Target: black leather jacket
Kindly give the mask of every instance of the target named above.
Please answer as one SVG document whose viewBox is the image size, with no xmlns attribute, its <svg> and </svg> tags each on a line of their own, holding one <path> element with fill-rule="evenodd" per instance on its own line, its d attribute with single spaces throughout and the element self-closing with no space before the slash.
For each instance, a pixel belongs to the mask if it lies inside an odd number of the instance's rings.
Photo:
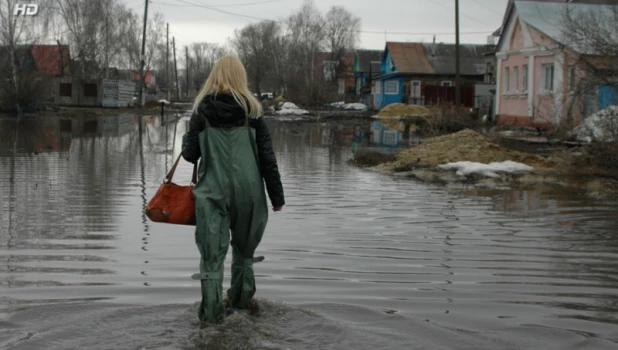
<svg viewBox="0 0 618 350">
<path fill-rule="evenodd" d="M 182 151 L 183 158 L 189 162 L 196 163 L 201 156 L 199 140 L 199 135 L 206 127 L 206 117 L 212 127 L 226 127 L 243 126 L 245 119 L 246 113 L 230 94 L 220 94 L 214 95 L 207 95 L 198 107 L 197 112 L 192 114 L 189 124 L 189 131 L 183 136 Z M 273 149 L 271 137 L 265 121 L 261 118 L 249 118 L 249 126 L 254 128 L 256 132 L 256 139 L 259 161 L 268 194 L 273 208 L 285 205 L 283 188 L 277 163 Z"/>
</svg>

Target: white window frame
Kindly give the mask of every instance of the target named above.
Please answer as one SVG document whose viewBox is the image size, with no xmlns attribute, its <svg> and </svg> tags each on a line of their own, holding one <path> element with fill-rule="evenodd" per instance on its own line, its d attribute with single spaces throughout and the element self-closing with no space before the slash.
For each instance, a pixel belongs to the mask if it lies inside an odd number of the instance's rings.
<svg viewBox="0 0 618 350">
<path fill-rule="evenodd" d="M 507 95 L 508 94 L 510 93 L 510 67 L 505 67 L 504 70 L 504 79 L 503 94 Z"/>
<path fill-rule="evenodd" d="M 542 90 L 541 88 L 542 93 L 547 94 L 553 92 L 554 88 L 554 78 L 555 74 L 554 69 L 555 71 L 554 64 L 552 63 L 550 64 L 543 64 L 542 67 Z"/>
<path fill-rule="evenodd" d="M 387 95 L 395 95 L 399 94 L 399 81 L 395 80 L 388 80 L 384 82 L 384 94 Z M 390 86 L 391 90 L 389 92 L 389 88 Z M 394 89 L 392 89 L 393 87 L 394 85 Z"/>
<path fill-rule="evenodd" d="M 381 93 L 381 89 L 382 81 L 380 80 L 376 80 L 374 86 L 374 95 L 380 95 Z"/>
<path fill-rule="evenodd" d="M 515 66 L 513 69 L 514 85 L 514 89 L 513 93 L 516 94 L 518 94 L 519 90 L 519 66 Z"/>
<path fill-rule="evenodd" d="M 421 80 L 411 80 L 410 97 L 415 98 L 420 98 L 421 96 L 421 88 L 422 84 Z"/>
<path fill-rule="evenodd" d="M 323 64 L 323 69 L 324 79 L 327 83 L 328 82 L 335 80 L 336 76 L 336 72 L 338 65 L 339 61 L 335 61 L 325 60 Z"/>
<path fill-rule="evenodd" d="M 452 81 L 441 81 L 441 82 L 440 86 L 443 87 L 452 87 L 453 85 Z"/>
<path fill-rule="evenodd" d="M 522 93 L 524 93 L 528 91 L 528 82 L 529 66 L 527 65 L 523 65 L 522 74 Z"/>
<path fill-rule="evenodd" d="M 576 89 L 577 84 L 576 77 L 577 79 L 576 72 L 577 71 L 575 66 L 569 66 L 569 92 L 573 93 Z"/>
</svg>

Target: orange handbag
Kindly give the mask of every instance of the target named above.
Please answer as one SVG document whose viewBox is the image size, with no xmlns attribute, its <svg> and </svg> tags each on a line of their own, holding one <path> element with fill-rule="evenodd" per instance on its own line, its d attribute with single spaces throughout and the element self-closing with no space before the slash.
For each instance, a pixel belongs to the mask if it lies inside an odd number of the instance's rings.
<svg viewBox="0 0 618 350">
<path fill-rule="evenodd" d="M 155 195 L 149 202 L 145 212 L 149 219 L 155 222 L 186 225 L 196 225 L 195 206 L 195 200 L 192 192 L 193 186 L 196 182 L 197 178 L 197 164 L 194 165 L 191 185 L 187 186 L 178 185 L 172 182 L 172 179 L 181 157 L 180 155 L 169 172 Z"/>
</svg>

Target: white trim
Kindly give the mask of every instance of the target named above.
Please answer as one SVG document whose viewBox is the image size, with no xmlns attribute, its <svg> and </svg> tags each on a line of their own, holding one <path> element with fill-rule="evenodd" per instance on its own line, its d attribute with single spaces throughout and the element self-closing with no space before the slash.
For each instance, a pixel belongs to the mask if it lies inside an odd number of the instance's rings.
<svg viewBox="0 0 618 350">
<path fill-rule="evenodd" d="M 422 84 L 421 80 L 417 80 L 415 79 L 416 80 L 411 80 L 410 87 L 410 97 L 415 98 L 420 98 L 421 96 L 421 90 Z M 415 85 L 413 84 L 418 83 L 418 94 L 413 94 Z"/>
<path fill-rule="evenodd" d="M 555 55 L 554 66 L 554 84 L 553 88 L 554 94 L 554 116 L 555 126 L 559 123 L 561 118 L 563 109 L 563 105 L 562 101 L 564 88 L 564 71 L 563 69 L 564 55 L 562 52 Z"/>
<path fill-rule="evenodd" d="M 502 68 L 503 58 L 498 58 L 496 64 L 496 84 L 495 103 L 495 107 L 494 116 L 498 116 L 499 115 L 500 107 L 500 102 L 502 94 L 501 93 L 502 75 L 501 70 L 502 72 Z"/>
<path fill-rule="evenodd" d="M 496 51 L 503 52 L 508 51 L 508 50 L 511 46 L 511 41 L 514 28 L 515 21 L 513 20 L 512 20 L 516 14 L 515 7 L 514 7 L 510 14 L 510 16 L 507 20 L 507 26 L 505 31 L 503 30 L 501 35 L 505 38 L 500 44 Z"/>
<path fill-rule="evenodd" d="M 520 82 L 520 66 L 514 66 L 513 69 L 513 83 L 514 87 L 513 94 L 519 94 Z"/>
<path fill-rule="evenodd" d="M 449 80 L 443 80 L 445 81 L 441 81 L 440 86 L 443 87 L 451 87 L 453 86 L 453 82 Z M 446 83 L 448 83 L 448 85 L 443 85 Z"/>
<path fill-rule="evenodd" d="M 399 93 L 399 81 L 397 80 L 386 80 L 384 83 L 384 95 L 398 95 Z M 395 86 L 396 88 L 394 92 L 388 92 L 387 85 L 388 87 L 389 83 L 395 83 Z"/>
<path fill-rule="evenodd" d="M 549 51 L 554 51 L 560 49 L 560 45 L 558 44 L 554 44 L 552 45 L 538 46 L 527 48 L 518 51 L 522 53 L 530 54 L 534 54 L 541 53 Z"/>
<path fill-rule="evenodd" d="M 534 102 L 534 94 L 535 88 L 534 84 L 535 68 L 535 56 L 528 56 L 528 116 L 533 118 L 534 114 L 534 108 L 533 110 Z"/>
</svg>

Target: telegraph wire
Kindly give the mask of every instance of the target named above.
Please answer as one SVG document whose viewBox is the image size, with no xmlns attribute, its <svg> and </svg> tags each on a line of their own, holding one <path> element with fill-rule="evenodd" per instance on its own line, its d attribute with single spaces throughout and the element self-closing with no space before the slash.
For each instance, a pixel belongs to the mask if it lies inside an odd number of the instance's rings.
<svg viewBox="0 0 618 350">
<path fill-rule="evenodd" d="M 440 33 L 436 32 L 392 32 L 386 31 L 387 34 L 391 35 L 453 35 L 456 33 L 454 32 L 447 32 L 449 33 L 444 32 Z M 466 34 L 470 35 L 479 34 L 485 34 L 490 33 L 494 30 L 489 30 L 489 31 L 467 32 L 462 32 L 459 34 Z M 369 31 L 361 30 L 357 32 L 363 33 L 376 34 L 385 34 L 385 31 Z"/>
<path fill-rule="evenodd" d="M 503 12 L 499 12 L 499 11 L 494 9 L 490 7 L 486 4 L 482 2 L 479 0 L 471 0 L 483 6 L 487 9 L 501 16 L 505 15 L 504 14 Z"/>
<path fill-rule="evenodd" d="M 248 6 L 255 5 L 264 4 L 269 3 L 280 2 L 283 0 L 265 0 L 267 1 L 262 1 L 243 3 L 236 4 L 218 5 L 213 5 L 191 4 L 187 4 L 183 5 L 175 4 L 164 2 L 157 1 L 157 3 L 161 5 L 172 6 L 206 6 L 210 8 L 232 7 Z"/>
<path fill-rule="evenodd" d="M 463 13 L 461 13 L 461 15 L 467 17 L 467 18 L 478 22 L 485 25 L 490 26 L 491 26 L 490 24 L 479 19 L 471 16 L 469 16 Z M 443 7 L 449 9 L 449 10 L 453 10 L 453 9 L 446 5 L 438 1 L 434 0 L 426 0 L 428 1 Z"/>
<path fill-rule="evenodd" d="M 246 19 L 251 19 L 265 21 L 273 21 L 273 20 L 256 17 L 247 15 L 240 14 L 205 5 L 193 3 L 185 0 L 175 0 L 177 1 L 186 4 L 207 9 L 234 16 Z"/>
</svg>

